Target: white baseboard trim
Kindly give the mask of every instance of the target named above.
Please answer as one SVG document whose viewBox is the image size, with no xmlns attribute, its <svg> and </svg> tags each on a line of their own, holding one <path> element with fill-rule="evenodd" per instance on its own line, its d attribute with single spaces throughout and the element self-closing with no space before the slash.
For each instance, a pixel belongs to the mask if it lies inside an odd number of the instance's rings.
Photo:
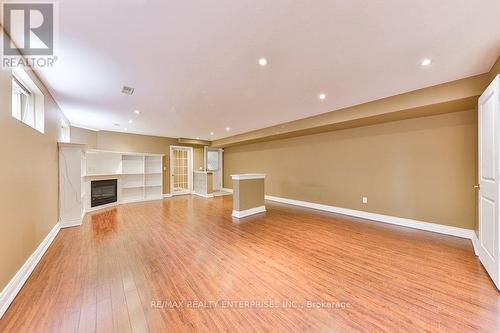
<svg viewBox="0 0 500 333">
<path fill-rule="evenodd" d="M 79 219 L 67 220 L 66 221 L 60 220 L 59 223 L 60 228 L 65 228 L 79 226 L 82 224 L 84 214 L 83 216 L 82 214 L 82 218 Z"/>
<path fill-rule="evenodd" d="M 248 216 L 253 215 L 260 213 L 266 212 L 266 210 L 265 206 L 260 206 L 258 207 L 249 209 L 241 211 L 232 210 L 232 216 L 236 218 L 243 218 Z"/>
<path fill-rule="evenodd" d="M 57 223 L 33 253 L 4 288 L 0 294 L 0 319 L 2 317 L 28 278 L 60 230 L 60 224 Z"/>
<path fill-rule="evenodd" d="M 386 223 L 439 233 L 464 238 L 472 240 L 474 234 L 475 234 L 473 230 L 444 225 L 421 221 L 404 218 L 385 215 L 349 209 L 326 205 L 279 197 L 267 195 L 266 194 L 265 199 L 271 201 L 309 208 L 345 215 Z"/>
<path fill-rule="evenodd" d="M 212 198 L 215 196 L 212 194 L 204 194 L 193 192 L 192 193 L 192 194 L 198 196 L 206 198 Z"/>
<path fill-rule="evenodd" d="M 478 256 L 479 254 L 479 240 L 474 230 L 473 232 L 472 239 L 472 243 L 475 255 Z"/>
<path fill-rule="evenodd" d="M 172 194 L 168 193 L 164 194 L 163 193 L 163 198 L 171 198 L 172 196 Z"/>
<path fill-rule="evenodd" d="M 233 189 L 226 188 L 222 188 L 221 190 L 226 192 L 233 193 Z"/>
</svg>

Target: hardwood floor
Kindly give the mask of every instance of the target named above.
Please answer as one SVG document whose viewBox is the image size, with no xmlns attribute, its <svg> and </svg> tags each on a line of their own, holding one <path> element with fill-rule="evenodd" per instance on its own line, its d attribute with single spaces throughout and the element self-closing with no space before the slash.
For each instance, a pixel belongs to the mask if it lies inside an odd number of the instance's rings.
<svg viewBox="0 0 500 333">
<path fill-rule="evenodd" d="M 232 196 L 209 199 L 186 196 L 161 201 L 126 205 L 87 216 L 82 226 L 61 231 L 0 322 L 0 332 L 175 332 L 192 331 L 263 332 L 333 331 L 450 332 L 500 332 L 500 296 L 476 257 L 468 240 L 311 210 L 267 202 L 268 213 L 239 220 L 231 218 Z"/>
</svg>

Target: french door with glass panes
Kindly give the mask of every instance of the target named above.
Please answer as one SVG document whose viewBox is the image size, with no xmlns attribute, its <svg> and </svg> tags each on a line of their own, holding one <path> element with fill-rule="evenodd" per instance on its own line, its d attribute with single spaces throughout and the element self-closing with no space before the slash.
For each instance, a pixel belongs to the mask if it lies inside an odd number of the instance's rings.
<svg viewBox="0 0 500 333">
<path fill-rule="evenodd" d="M 177 195 L 190 194 L 192 186 L 192 176 L 193 172 L 192 167 L 193 163 L 192 158 L 193 154 L 193 150 L 191 147 L 171 146 L 170 149 L 170 189 L 172 195 Z"/>
</svg>

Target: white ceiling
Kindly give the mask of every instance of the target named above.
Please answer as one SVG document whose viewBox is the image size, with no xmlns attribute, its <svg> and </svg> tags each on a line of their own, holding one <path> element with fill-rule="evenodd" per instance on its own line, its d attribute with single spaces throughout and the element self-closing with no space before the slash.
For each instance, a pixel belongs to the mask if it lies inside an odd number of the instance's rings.
<svg viewBox="0 0 500 333">
<path fill-rule="evenodd" d="M 312 1 L 262 0 L 177 0 L 173 1 L 147 0 L 65 0 L 59 2 L 59 46 L 57 68 L 43 70 L 41 76 L 49 86 L 56 100 L 73 125 L 102 130 L 124 131 L 125 126 L 129 132 L 162 136 L 216 139 L 318 114 L 425 87 L 486 72 L 500 53 L 500 0 L 442 0 L 412 1 L 390 0 L 316 0 Z M 137 89 L 132 97 L 121 94 L 122 85 L 129 85 Z M 422 68 L 418 63 L 427 56 L 433 60 L 432 66 Z M 257 60 L 265 56 L 270 63 L 265 67 L 260 67 Z M 327 99 L 321 103 L 317 97 L 320 92 L 327 93 Z M 133 114 L 135 109 L 142 110 L 140 117 Z"/>
</svg>

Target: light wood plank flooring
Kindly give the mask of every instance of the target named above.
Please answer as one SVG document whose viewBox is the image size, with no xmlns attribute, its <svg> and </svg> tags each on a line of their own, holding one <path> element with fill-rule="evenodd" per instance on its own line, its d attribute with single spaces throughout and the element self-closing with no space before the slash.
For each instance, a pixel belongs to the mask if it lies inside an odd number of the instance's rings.
<svg viewBox="0 0 500 333">
<path fill-rule="evenodd" d="M 474 254 L 470 241 L 462 239 L 268 202 L 268 213 L 237 221 L 231 218 L 232 196 L 209 199 L 187 196 L 152 202 L 126 205 L 88 215 L 82 226 L 61 231 L 9 309 L 0 321 L 0 332 L 214 332 L 218 331 L 233 332 L 375 332 L 500 332 L 500 296 Z"/>
</svg>

